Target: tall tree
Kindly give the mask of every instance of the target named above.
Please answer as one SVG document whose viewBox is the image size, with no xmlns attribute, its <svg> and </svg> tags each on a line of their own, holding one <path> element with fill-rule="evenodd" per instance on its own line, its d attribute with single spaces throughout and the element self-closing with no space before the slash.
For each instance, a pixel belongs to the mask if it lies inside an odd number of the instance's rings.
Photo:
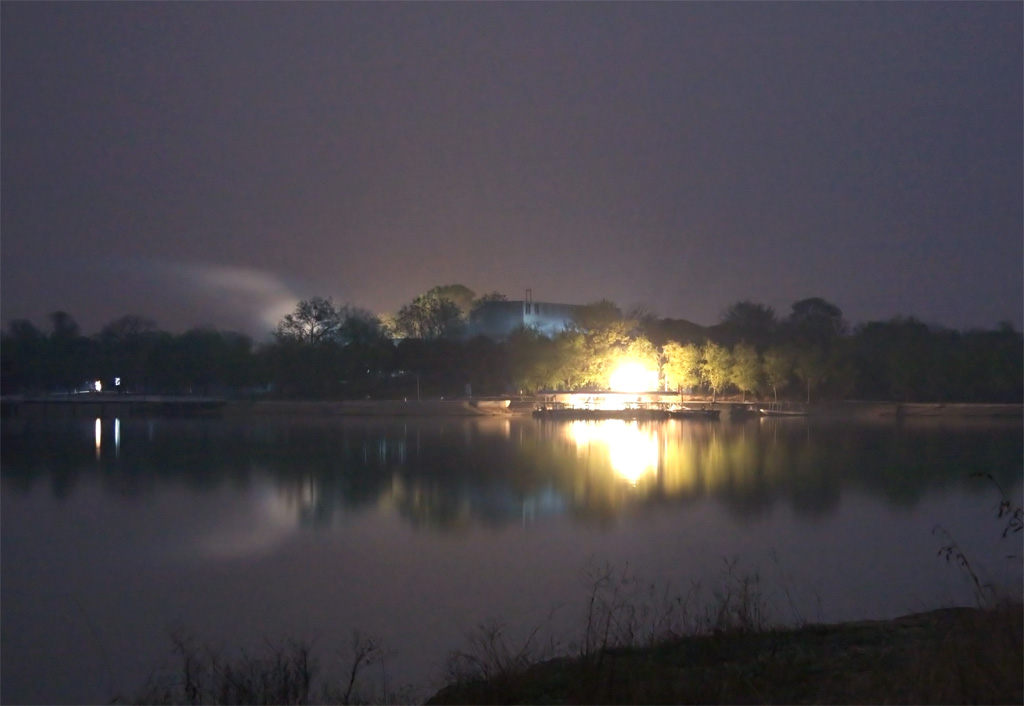
<svg viewBox="0 0 1024 706">
<path fill-rule="evenodd" d="M 701 372 L 704 379 L 712 390 L 713 396 L 713 401 L 717 401 L 717 394 L 725 388 L 731 381 L 733 366 L 732 355 L 728 348 L 709 341 L 702 348 Z"/>
<path fill-rule="evenodd" d="M 732 303 L 722 314 L 720 326 L 726 337 L 735 342 L 745 341 L 758 346 L 766 346 L 772 341 L 778 328 L 778 321 L 773 308 L 747 300 Z"/>
<path fill-rule="evenodd" d="M 402 307 L 396 315 L 394 321 L 395 332 L 399 337 L 428 340 L 455 337 L 462 329 L 462 311 L 456 303 L 449 299 L 432 295 L 428 293 L 417 297 L 409 304 Z"/>
<path fill-rule="evenodd" d="M 608 388 L 612 374 L 626 353 L 631 341 L 624 324 L 619 322 L 598 328 L 591 329 L 584 333 L 585 347 L 583 371 L 584 379 L 582 385 L 598 389 Z"/>
<path fill-rule="evenodd" d="M 81 335 L 80 328 L 77 322 L 71 315 L 64 311 L 54 311 L 49 316 L 51 324 L 51 331 L 50 335 L 52 339 L 60 339 L 69 340 L 79 338 Z"/>
<path fill-rule="evenodd" d="M 445 299 L 455 304 L 459 309 L 463 316 L 468 315 L 473 306 L 475 298 L 475 293 L 469 288 L 461 284 L 450 284 L 446 285 L 435 286 L 426 292 L 426 296 L 441 299 Z"/>
<path fill-rule="evenodd" d="M 573 323 L 577 328 L 585 333 L 604 329 L 622 322 L 623 316 L 620 308 L 610 300 L 602 299 L 602 300 L 581 306 L 576 308 L 573 318 Z"/>
<path fill-rule="evenodd" d="M 345 345 L 371 345 L 376 344 L 387 338 L 383 324 L 379 317 L 366 310 L 355 307 L 343 307 L 339 312 L 342 318 L 338 331 L 338 337 Z"/>
<path fill-rule="evenodd" d="M 554 354 L 547 376 L 553 388 L 570 390 L 577 389 L 587 384 L 588 379 L 586 341 L 584 335 L 577 331 L 566 330 L 559 333 L 552 339 L 554 344 Z"/>
<path fill-rule="evenodd" d="M 772 388 L 775 402 L 778 402 L 778 388 L 787 383 L 793 370 L 793 355 L 787 348 L 773 347 L 765 352 L 763 359 L 763 370 L 766 381 Z"/>
<path fill-rule="evenodd" d="M 493 292 L 486 293 L 473 300 L 471 307 L 471 311 L 474 311 L 484 305 L 493 302 L 503 302 L 508 301 L 507 296 L 497 291 L 491 291 Z"/>
<path fill-rule="evenodd" d="M 50 314 L 51 330 L 48 339 L 47 371 L 50 384 L 55 384 L 70 392 L 92 375 L 86 359 L 89 353 L 89 341 L 82 336 L 79 325 L 71 315 L 63 311 L 56 311 Z"/>
<path fill-rule="evenodd" d="M 334 304 L 332 298 L 318 297 L 298 302 L 294 312 L 286 315 L 279 323 L 275 332 L 276 339 L 283 342 L 288 341 L 315 345 L 333 339 L 337 336 L 343 321 L 343 312 Z"/>
<path fill-rule="evenodd" d="M 39 390 L 46 386 L 46 358 L 48 345 L 45 334 L 28 319 L 15 319 L 9 324 L 8 331 L 4 332 L 0 345 L 0 389 L 5 394 Z"/>
<path fill-rule="evenodd" d="M 158 338 L 156 322 L 142 316 L 129 314 L 118 318 L 105 325 L 95 337 L 100 359 L 100 373 L 107 378 L 119 378 L 121 383 L 119 391 L 145 392 L 152 381 L 152 374 L 155 369 L 152 359 Z M 164 370 L 164 375 L 178 371 Z"/>
<path fill-rule="evenodd" d="M 556 385 L 558 381 L 550 374 L 556 363 L 555 359 L 556 351 L 552 340 L 531 327 L 519 326 L 511 332 L 504 342 L 504 346 L 507 356 L 511 382 L 515 389 L 531 392 Z"/>
<path fill-rule="evenodd" d="M 744 402 L 747 392 L 755 392 L 760 383 L 761 365 L 758 353 L 752 344 L 742 343 L 734 347 L 732 353 L 732 360 L 731 381 L 741 390 Z"/>
<path fill-rule="evenodd" d="M 827 348 L 833 340 L 847 333 L 847 325 L 840 308 L 818 296 L 794 302 L 791 306 L 792 310 L 786 321 L 786 325 L 796 338 L 803 343 L 821 346 Z"/>
<path fill-rule="evenodd" d="M 702 357 L 700 348 L 692 342 L 684 345 L 671 341 L 664 345 L 662 349 L 664 358 L 663 370 L 668 384 L 674 389 L 681 392 L 685 388 L 691 388 L 699 385 L 702 379 L 700 365 Z"/>
<path fill-rule="evenodd" d="M 805 384 L 807 393 L 806 400 L 810 404 L 812 387 L 822 384 L 827 377 L 827 363 L 821 350 L 816 346 L 800 351 L 796 358 L 794 368 L 794 374 Z"/>
</svg>

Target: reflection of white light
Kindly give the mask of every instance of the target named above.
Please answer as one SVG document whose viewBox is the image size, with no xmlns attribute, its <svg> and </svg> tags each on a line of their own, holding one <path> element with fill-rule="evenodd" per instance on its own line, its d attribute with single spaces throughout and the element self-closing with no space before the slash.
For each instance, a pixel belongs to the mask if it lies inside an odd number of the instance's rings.
<svg viewBox="0 0 1024 706">
<path fill-rule="evenodd" d="M 610 386 L 612 390 L 624 392 L 647 391 L 654 390 L 658 388 L 657 371 L 648 369 L 638 362 L 625 362 L 617 367 L 610 377 Z"/>
<path fill-rule="evenodd" d="M 95 421 L 94 430 L 95 444 L 96 458 L 99 459 L 101 452 L 102 431 L 101 424 L 101 420 L 98 416 Z"/>
<path fill-rule="evenodd" d="M 118 417 L 115 420 L 114 432 L 115 450 L 115 457 L 119 457 L 120 445 L 120 421 Z"/>
<path fill-rule="evenodd" d="M 102 390 L 102 383 L 99 379 L 94 382 L 94 388 L 96 392 L 101 392 Z"/>
<path fill-rule="evenodd" d="M 607 454 L 611 467 L 615 473 L 633 485 L 645 474 L 657 471 L 660 447 L 657 433 L 654 428 L 639 428 L 636 423 L 619 420 L 606 420 L 598 423 L 579 421 L 569 424 L 569 434 L 576 444 L 578 453 Z"/>
</svg>

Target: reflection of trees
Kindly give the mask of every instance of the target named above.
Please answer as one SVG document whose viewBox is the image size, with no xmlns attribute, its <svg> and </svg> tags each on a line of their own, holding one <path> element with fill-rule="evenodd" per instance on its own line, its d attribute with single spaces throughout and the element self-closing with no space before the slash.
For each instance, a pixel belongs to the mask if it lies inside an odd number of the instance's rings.
<svg viewBox="0 0 1024 706">
<path fill-rule="evenodd" d="M 301 524 L 330 527 L 343 515 L 379 507 L 389 508 L 416 526 L 457 529 L 475 524 L 496 525 L 524 522 L 546 513 L 567 513 L 581 521 L 606 524 L 627 509 L 658 504 L 684 505 L 710 496 L 739 517 L 757 516 L 784 502 L 798 515 L 821 516 L 836 507 L 843 489 L 855 488 L 900 505 L 912 505 L 934 489 L 965 483 L 971 471 L 988 472 L 1007 490 L 1019 485 L 1023 457 L 1020 424 L 958 424 L 941 427 L 896 423 L 861 425 L 771 419 L 744 424 L 671 421 L 663 423 L 583 422 L 572 424 L 528 419 L 464 420 L 440 419 L 381 420 L 344 418 L 321 421 L 303 420 L 124 420 L 116 455 L 107 435 L 97 460 L 89 420 L 14 420 L 4 425 L 4 491 L 27 492 L 42 479 L 59 498 L 73 493 L 82 477 L 97 475 L 108 492 L 129 497 L 154 493 L 167 483 L 203 492 L 225 487 L 247 487 L 255 477 L 270 476 Z"/>
</svg>

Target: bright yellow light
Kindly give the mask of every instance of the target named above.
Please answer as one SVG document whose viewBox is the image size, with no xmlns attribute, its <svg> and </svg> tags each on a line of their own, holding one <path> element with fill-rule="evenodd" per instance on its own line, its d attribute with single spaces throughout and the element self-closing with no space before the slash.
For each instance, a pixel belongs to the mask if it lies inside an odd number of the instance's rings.
<svg viewBox="0 0 1024 706">
<path fill-rule="evenodd" d="M 649 370 L 639 362 L 629 361 L 619 365 L 612 374 L 610 380 L 610 387 L 613 391 L 626 392 L 636 392 L 657 390 L 658 384 L 658 374 L 656 370 Z"/>
</svg>

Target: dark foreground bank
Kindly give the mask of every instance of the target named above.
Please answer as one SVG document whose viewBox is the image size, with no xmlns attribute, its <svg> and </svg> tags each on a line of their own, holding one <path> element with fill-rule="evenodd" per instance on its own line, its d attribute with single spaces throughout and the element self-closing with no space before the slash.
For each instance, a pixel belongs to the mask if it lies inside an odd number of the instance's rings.
<svg viewBox="0 0 1024 706">
<path fill-rule="evenodd" d="M 684 637 L 650 647 L 611 650 L 576 659 L 561 658 L 498 674 L 486 679 L 469 679 L 446 687 L 429 699 L 428 704 L 652 704 L 656 703 L 697 704 L 779 703 L 796 704 L 939 703 L 1021 704 L 1024 700 L 1024 623 L 1020 604 L 989 610 L 958 608 L 943 609 L 887 621 L 869 621 L 785 630 Z"/>
<path fill-rule="evenodd" d="M 531 663 L 530 651 L 511 648 L 496 634 L 450 656 L 464 670 L 448 674 L 449 684 L 428 699 L 427 704 L 1019 704 L 1024 702 L 1024 617 L 1020 603 L 991 609 L 946 608 L 884 621 L 865 621 L 774 630 L 739 630 L 666 639 L 644 647 L 596 649 L 581 657 L 564 657 Z M 112 703 L 187 704 L 322 704 L 413 703 L 411 688 L 366 692 L 359 687 L 360 674 L 382 662 L 386 649 L 357 632 L 352 643 L 352 662 L 343 674 L 319 675 L 319 658 L 308 643 L 288 642 L 233 660 L 179 637 L 174 642 L 180 661 L 176 673 L 153 677 L 140 692 L 115 696 Z"/>
</svg>

